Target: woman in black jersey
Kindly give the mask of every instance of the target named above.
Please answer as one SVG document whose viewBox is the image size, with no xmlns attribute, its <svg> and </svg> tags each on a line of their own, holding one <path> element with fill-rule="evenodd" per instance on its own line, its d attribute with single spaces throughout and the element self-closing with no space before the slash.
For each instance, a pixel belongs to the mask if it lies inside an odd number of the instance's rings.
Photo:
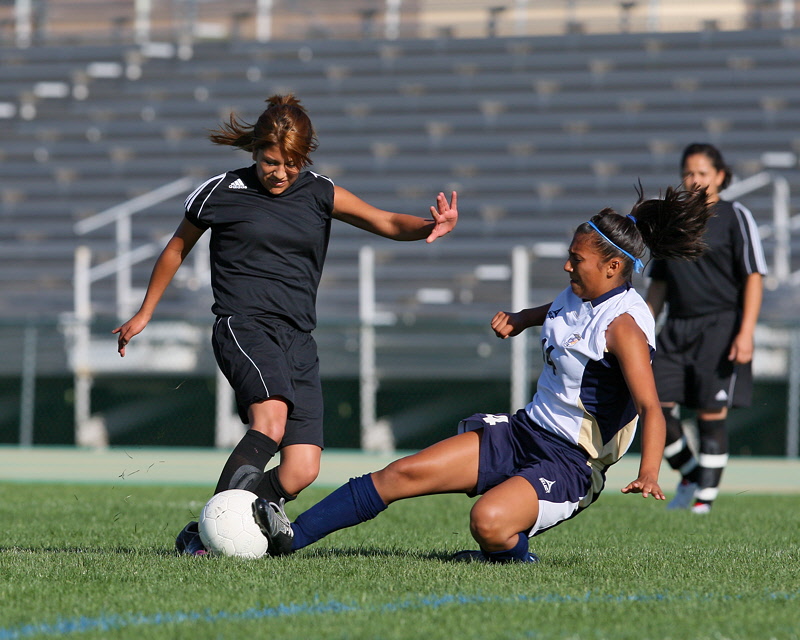
<svg viewBox="0 0 800 640">
<path fill-rule="evenodd" d="M 311 164 L 310 154 L 318 145 L 310 118 L 295 96 L 275 96 L 253 126 L 234 117 L 210 134 L 211 142 L 236 147 L 251 154 L 255 164 L 216 176 L 199 186 L 185 201 L 185 217 L 156 262 L 141 308 L 131 319 L 114 330 L 122 357 L 130 340 L 146 327 L 172 277 L 203 233 L 211 228 L 210 241 L 214 323 L 212 341 L 218 365 L 234 388 L 240 418 L 250 427 L 222 469 L 215 493 L 232 488 L 247 489 L 274 503 L 291 500 L 318 477 L 323 440 L 323 407 L 316 345 L 310 333 L 316 327 L 316 296 L 327 249 L 332 219 L 337 219 L 380 236 L 405 241 L 425 239 L 429 243 L 453 230 L 457 221 L 457 196 L 454 191 L 449 202 L 443 192 L 438 194 L 429 219 L 381 210 L 367 203 L 328 178 L 303 169 Z M 179 553 L 204 554 L 195 523 L 189 523 L 175 541 Z M 266 464 L 280 450 L 280 464 L 264 472 Z"/>
<path fill-rule="evenodd" d="M 665 456 L 671 467 L 682 474 L 675 497 L 667 507 L 674 509 L 689 509 L 698 514 L 708 513 L 717 495 L 722 474 L 728 458 L 728 439 L 726 421 L 729 406 L 749 406 L 752 389 L 751 363 L 754 347 L 754 333 L 760 309 L 766 265 L 756 225 L 751 213 L 739 203 L 720 200 L 720 192 L 730 183 L 730 172 L 718 150 L 710 144 L 691 144 L 684 150 L 681 163 L 683 182 L 686 189 L 705 187 L 714 212 L 704 236 L 708 249 L 697 261 L 657 260 L 653 263 L 647 300 L 656 318 L 666 302 L 668 306 L 666 322 L 660 332 L 653 366 L 660 399 L 667 423 Z M 700 452 L 695 456 L 689 447 L 678 416 L 678 404 L 696 410 Z"/>
</svg>

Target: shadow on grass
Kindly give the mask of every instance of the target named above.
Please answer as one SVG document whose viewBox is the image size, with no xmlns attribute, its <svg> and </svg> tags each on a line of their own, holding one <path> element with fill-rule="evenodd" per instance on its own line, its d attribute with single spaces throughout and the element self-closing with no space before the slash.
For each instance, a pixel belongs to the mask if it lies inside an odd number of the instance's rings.
<svg viewBox="0 0 800 640">
<path fill-rule="evenodd" d="M 109 548 L 97 547 L 76 547 L 34 546 L 27 547 L 19 546 L 0 546 L 0 553 L 6 553 L 10 552 L 35 554 L 43 553 L 86 554 L 106 554 L 129 555 L 153 555 L 161 557 L 175 557 L 178 555 L 174 549 L 164 548 L 154 549 L 150 548 L 122 547 L 113 547 Z"/>
<path fill-rule="evenodd" d="M 425 552 L 414 550 L 370 547 L 348 548 L 333 548 L 308 549 L 301 552 L 305 558 L 329 558 L 333 557 L 342 558 L 398 558 L 429 561 L 450 561 L 454 552 L 441 550 Z"/>
</svg>

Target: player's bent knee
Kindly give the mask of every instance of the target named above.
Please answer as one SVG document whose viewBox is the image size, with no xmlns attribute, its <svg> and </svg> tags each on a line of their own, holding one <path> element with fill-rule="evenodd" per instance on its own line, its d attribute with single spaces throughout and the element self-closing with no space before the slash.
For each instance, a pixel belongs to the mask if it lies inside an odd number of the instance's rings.
<svg viewBox="0 0 800 640">
<path fill-rule="evenodd" d="M 396 500 L 420 494 L 420 485 L 425 482 L 425 474 L 412 458 L 404 458 L 393 462 L 383 469 L 372 474 L 373 481 L 379 494 L 388 504 Z"/>
<path fill-rule="evenodd" d="M 413 461 L 408 458 L 403 458 L 394 461 L 382 470 L 378 472 L 383 480 L 392 484 L 397 485 L 405 484 L 414 481 L 418 476 L 416 466 Z"/>
<path fill-rule="evenodd" d="M 485 547 L 489 548 L 504 545 L 510 537 L 517 533 L 506 521 L 504 510 L 497 505 L 486 505 L 478 501 L 473 507 L 470 513 L 470 529 L 474 538 Z"/>
<path fill-rule="evenodd" d="M 295 496 L 310 485 L 317 479 L 319 472 L 319 467 L 313 468 L 291 469 L 281 469 L 280 478 L 281 484 L 287 493 Z"/>
</svg>

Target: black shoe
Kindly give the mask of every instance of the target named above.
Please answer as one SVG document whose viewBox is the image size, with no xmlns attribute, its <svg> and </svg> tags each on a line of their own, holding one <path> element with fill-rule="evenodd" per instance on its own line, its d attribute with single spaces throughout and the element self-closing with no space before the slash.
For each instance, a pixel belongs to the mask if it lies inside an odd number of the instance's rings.
<svg viewBox="0 0 800 640">
<path fill-rule="evenodd" d="M 273 556 L 284 555 L 292 553 L 292 546 L 294 534 L 289 520 L 284 511 L 285 500 L 281 498 L 278 505 L 263 498 L 259 498 L 253 502 L 253 513 L 257 523 L 269 542 L 268 553 Z"/>
<path fill-rule="evenodd" d="M 464 550 L 456 553 L 451 556 L 451 560 L 455 562 L 466 562 L 489 563 L 493 562 L 482 550 Z M 540 562 L 538 556 L 532 552 L 528 552 L 525 557 L 525 559 L 518 559 L 506 561 L 507 562 L 534 563 Z"/>
<path fill-rule="evenodd" d="M 482 563 L 488 563 L 488 557 L 480 550 L 463 550 L 453 554 L 450 559 L 455 562 L 466 562 L 471 563 L 475 562 Z"/>
<path fill-rule="evenodd" d="M 207 550 L 203 544 L 200 537 L 197 520 L 188 523 L 178 535 L 175 541 L 175 547 L 178 554 L 201 556 L 208 554 Z"/>
</svg>

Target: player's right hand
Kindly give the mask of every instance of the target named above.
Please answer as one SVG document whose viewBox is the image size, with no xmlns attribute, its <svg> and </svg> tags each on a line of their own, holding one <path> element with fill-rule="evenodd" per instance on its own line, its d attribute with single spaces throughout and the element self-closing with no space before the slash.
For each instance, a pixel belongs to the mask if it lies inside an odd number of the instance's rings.
<svg viewBox="0 0 800 640">
<path fill-rule="evenodd" d="M 118 334 L 118 352 L 122 358 L 125 356 L 126 347 L 132 338 L 140 333 L 144 329 L 148 322 L 137 314 L 128 321 L 119 327 L 113 330 L 112 334 Z"/>
<path fill-rule="evenodd" d="M 517 335 L 525 328 L 520 325 L 519 314 L 501 311 L 494 316 L 491 322 L 491 326 L 497 337 L 504 339 L 508 337 Z"/>
</svg>

